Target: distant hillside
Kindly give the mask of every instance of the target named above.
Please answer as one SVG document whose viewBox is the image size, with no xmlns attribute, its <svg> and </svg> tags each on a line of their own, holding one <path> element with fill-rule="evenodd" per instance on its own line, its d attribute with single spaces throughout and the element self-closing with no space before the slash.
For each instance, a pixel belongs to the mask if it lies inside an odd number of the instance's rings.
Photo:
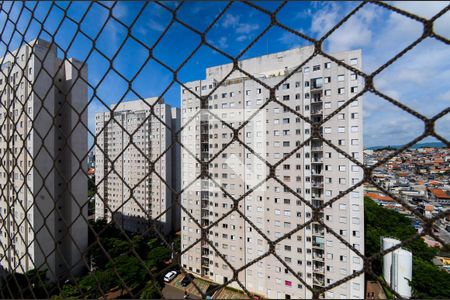
<svg viewBox="0 0 450 300">
<path fill-rule="evenodd" d="M 410 148 L 414 149 L 430 147 L 435 148 L 442 148 L 446 146 L 441 142 L 429 142 L 427 143 L 422 143 L 416 144 L 411 147 Z M 371 150 L 376 150 L 389 147 L 391 148 L 398 149 L 402 147 L 404 145 L 388 145 L 384 146 L 376 146 L 365 148 Z"/>
</svg>

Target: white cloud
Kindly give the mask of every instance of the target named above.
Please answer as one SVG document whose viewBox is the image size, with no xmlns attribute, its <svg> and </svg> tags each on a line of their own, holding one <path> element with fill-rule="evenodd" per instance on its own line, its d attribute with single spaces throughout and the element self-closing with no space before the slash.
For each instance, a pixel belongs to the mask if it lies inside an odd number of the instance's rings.
<svg viewBox="0 0 450 300">
<path fill-rule="evenodd" d="M 448 3 L 444 1 L 394 1 L 389 3 L 396 7 L 409 12 L 428 19 L 432 17 L 448 5 Z"/>
<path fill-rule="evenodd" d="M 324 7 L 319 8 L 317 13 L 313 15 L 312 19 L 311 30 L 312 32 L 317 34 L 318 38 L 322 36 L 334 26 L 338 22 L 339 10 L 339 6 L 334 3 L 327 3 L 322 6 Z"/>
<path fill-rule="evenodd" d="M 235 16 L 231 14 L 226 14 L 221 24 L 224 28 L 228 28 L 232 27 L 232 28 L 236 27 L 239 23 L 239 16 Z"/>
<path fill-rule="evenodd" d="M 366 6 L 359 11 L 338 28 L 327 40 L 327 50 L 333 52 L 350 50 L 351 49 L 356 49 L 366 47 L 373 42 L 372 35 L 373 37 L 373 22 L 379 13 L 379 9 L 373 6 Z"/>
<path fill-rule="evenodd" d="M 450 50 L 447 45 L 433 39 L 426 39 L 375 77 L 375 85 L 377 89 L 425 115 L 430 117 L 447 107 L 450 100 L 450 90 L 446 83 L 450 81 Z M 364 72 L 370 73 L 382 65 L 418 38 L 423 33 L 423 27 L 421 23 L 394 12 L 369 3 L 349 19 L 326 40 L 325 50 L 331 52 L 357 49 L 362 48 Z M 400 144 L 408 142 L 423 132 L 423 122 L 390 103 L 367 92 L 364 96 L 364 144 L 368 146 L 390 144 Z M 312 17 L 310 31 L 320 37 L 327 32 L 345 16 L 346 4 L 327 3 L 321 6 Z M 445 4 L 437 2 L 430 2 L 421 3 L 400 2 L 398 7 L 428 18 L 435 15 Z M 435 27 L 436 32 L 438 27 L 443 28 L 443 24 L 448 24 L 445 30 L 450 31 L 450 12 L 442 17 L 441 25 Z M 281 36 L 280 40 L 287 40 L 287 36 Z"/>
<path fill-rule="evenodd" d="M 158 32 L 163 32 L 166 27 L 159 22 L 154 19 L 149 19 L 146 24 L 151 30 Z"/>
<path fill-rule="evenodd" d="M 242 23 L 238 25 L 236 29 L 236 33 L 248 34 L 252 33 L 258 29 L 259 29 L 259 24 L 255 23 L 255 24 L 246 23 Z"/>
<path fill-rule="evenodd" d="M 127 16 L 128 14 L 128 8 L 123 2 L 119 2 L 114 6 L 113 10 L 113 14 L 116 18 L 120 19 Z"/>
<path fill-rule="evenodd" d="M 221 23 L 221 25 L 224 29 L 233 30 L 236 35 L 235 40 L 238 42 L 242 42 L 251 38 L 255 32 L 260 27 L 258 23 L 241 23 L 239 15 L 226 14 Z M 226 48 L 229 46 L 226 39 L 223 35 L 219 40 L 218 43 L 222 48 Z"/>
<path fill-rule="evenodd" d="M 218 39 L 218 44 L 219 48 L 223 49 L 228 48 L 229 44 L 228 46 L 227 38 L 225 36 L 221 36 L 219 40 Z"/>
</svg>

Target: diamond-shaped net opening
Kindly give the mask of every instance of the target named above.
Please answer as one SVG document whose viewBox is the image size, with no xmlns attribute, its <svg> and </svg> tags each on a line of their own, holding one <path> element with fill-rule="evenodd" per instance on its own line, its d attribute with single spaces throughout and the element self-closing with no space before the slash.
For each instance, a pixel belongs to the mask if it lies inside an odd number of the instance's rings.
<svg viewBox="0 0 450 300">
<path fill-rule="evenodd" d="M 13 2 L 0 2 L 0 297 L 5 298 L 251 298 L 371 298 L 383 294 L 396 297 L 449 298 L 450 275 L 439 269 L 448 269 L 449 188 L 448 115 L 449 26 L 450 6 L 443 2 L 421 6 L 416 3 L 356 2 L 350 3 L 260 2 Z M 364 151 L 363 134 L 373 145 L 388 140 L 393 147 Z M 430 140 L 443 148 L 417 148 Z"/>
</svg>

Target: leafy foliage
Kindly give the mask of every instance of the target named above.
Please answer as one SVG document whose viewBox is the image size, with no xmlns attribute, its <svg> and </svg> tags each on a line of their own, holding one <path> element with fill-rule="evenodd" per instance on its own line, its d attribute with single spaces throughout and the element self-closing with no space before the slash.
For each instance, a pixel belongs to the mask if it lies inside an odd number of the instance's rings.
<svg viewBox="0 0 450 300">
<path fill-rule="evenodd" d="M 141 299 L 160 298 L 161 283 L 151 280 L 148 270 L 156 273 L 166 266 L 165 262 L 171 258 L 171 250 L 158 237 L 147 237 L 137 234 L 126 235 L 121 231 L 101 220 L 91 223 L 92 230 L 89 236 L 89 242 L 92 246 L 89 253 L 90 259 L 93 263 L 93 270 L 85 275 L 78 278 L 72 282 L 68 282 L 58 289 L 57 283 L 51 283 L 46 276 L 46 271 L 30 271 L 25 274 L 9 274 L 4 279 L 0 278 L 0 298 L 28 298 L 76 299 L 81 298 L 99 298 L 110 292 L 119 291 L 121 297 L 126 297 L 130 291 L 135 295 L 140 295 Z M 177 243 L 174 243 L 175 248 Z"/>
<path fill-rule="evenodd" d="M 24 298 L 47 298 L 56 288 L 54 284 L 48 282 L 46 275 L 46 270 L 31 270 L 23 274 L 15 273 L 6 275 L 4 279 L 0 277 L 0 294 L 1 298 L 22 298 L 22 294 Z"/>
<path fill-rule="evenodd" d="M 413 277 L 411 282 L 415 298 L 450 298 L 450 275 L 433 264 L 431 260 L 437 253 L 437 249 L 428 247 L 422 239 L 418 238 L 404 247 L 412 252 L 413 256 Z M 403 240 L 407 239 L 415 235 L 416 231 L 408 218 L 395 211 L 386 209 L 378 205 L 366 196 L 364 200 L 365 206 L 365 242 L 366 256 L 372 256 L 379 252 L 381 247 L 381 237 L 387 236 Z M 378 258 L 374 263 L 373 268 L 374 272 L 378 275 L 382 275 L 382 258 Z"/>
<path fill-rule="evenodd" d="M 145 287 L 141 293 L 140 298 L 141 299 L 158 299 L 162 297 L 161 293 L 160 292 L 161 288 L 158 283 L 153 282 L 149 282 Z"/>
</svg>

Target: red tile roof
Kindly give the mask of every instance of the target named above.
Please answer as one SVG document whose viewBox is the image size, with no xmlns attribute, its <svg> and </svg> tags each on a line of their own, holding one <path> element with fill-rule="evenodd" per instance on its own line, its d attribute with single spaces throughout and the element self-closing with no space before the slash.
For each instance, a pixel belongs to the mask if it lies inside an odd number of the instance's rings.
<svg viewBox="0 0 450 300">
<path fill-rule="evenodd" d="M 450 195 L 445 191 L 441 189 L 429 189 L 430 191 L 436 198 L 441 199 L 450 199 Z"/>
<path fill-rule="evenodd" d="M 371 192 L 367 193 L 366 194 L 366 195 L 374 200 L 385 201 L 394 201 L 394 199 L 388 196 L 380 194 L 374 193 L 369 193 Z"/>
</svg>

